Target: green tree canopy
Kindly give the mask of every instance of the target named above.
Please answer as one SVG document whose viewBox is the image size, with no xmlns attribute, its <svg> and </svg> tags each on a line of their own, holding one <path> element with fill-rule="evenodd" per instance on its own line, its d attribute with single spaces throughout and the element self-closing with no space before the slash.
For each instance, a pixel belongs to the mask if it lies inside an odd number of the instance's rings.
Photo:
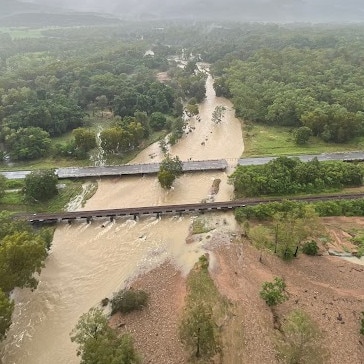
<svg viewBox="0 0 364 364">
<path fill-rule="evenodd" d="M 25 179 L 25 185 L 24 189 L 26 198 L 32 201 L 45 201 L 55 196 L 58 192 L 57 188 L 58 178 L 54 170 L 37 170 L 39 171 L 34 171 L 27 175 Z"/>
<path fill-rule="evenodd" d="M 167 120 L 165 116 L 165 115 L 160 112 L 155 112 L 151 114 L 150 119 L 150 126 L 151 126 L 153 130 L 161 130 L 165 127 Z"/>
<path fill-rule="evenodd" d="M 9 152 L 10 156 L 13 160 L 30 160 L 40 158 L 46 155 L 49 150 L 51 144 L 51 140 L 49 136 L 49 133 L 38 127 L 28 127 L 24 128 L 20 128 L 17 130 L 12 130 L 5 138 L 5 144 Z"/>
<path fill-rule="evenodd" d="M 316 325 L 305 312 L 296 309 L 287 316 L 283 324 L 282 330 L 284 334 L 284 337 L 278 345 L 279 355 L 283 362 L 289 364 L 297 363 L 298 364 L 313 363 L 322 364 L 327 362 L 326 354 L 321 341 L 322 336 Z"/>
<path fill-rule="evenodd" d="M 162 187 L 166 189 L 170 189 L 175 179 L 183 173 L 183 165 L 181 161 L 177 156 L 173 158 L 168 155 L 167 156 L 161 163 L 158 175 L 158 179 Z"/>
<path fill-rule="evenodd" d="M 4 198 L 7 182 L 7 181 L 6 177 L 0 174 L 0 200 L 3 196 Z"/>
<path fill-rule="evenodd" d="M 0 341 L 1 341 L 6 337 L 6 333 L 11 324 L 11 320 L 14 307 L 14 303 L 0 288 Z"/>
<path fill-rule="evenodd" d="M 180 327 L 180 335 L 183 343 L 193 351 L 196 358 L 209 358 L 216 352 L 217 348 L 216 326 L 213 318 L 211 306 L 202 302 L 201 302 L 187 308 L 188 312 L 185 315 Z"/>
<path fill-rule="evenodd" d="M 136 310 L 140 310 L 146 306 L 148 299 L 148 295 L 145 291 L 141 290 L 127 289 L 123 289 L 115 294 L 111 300 L 111 310 L 112 310 L 111 314 L 118 312 L 124 313 L 128 313 Z"/>
<path fill-rule="evenodd" d="M 134 348 L 131 337 L 128 335 L 117 336 L 116 332 L 109 327 L 107 319 L 99 308 L 93 308 L 87 313 L 82 315 L 73 331 L 71 333 L 71 341 L 78 343 L 78 353 L 81 357 L 81 364 L 94 364 L 98 363 L 123 364 L 137 364 L 141 362 Z"/>
<path fill-rule="evenodd" d="M 74 129 L 72 133 L 75 140 L 75 146 L 81 150 L 85 152 L 87 152 L 96 147 L 96 137 L 95 132 L 92 131 L 84 128 L 76 128 L 78 129 Z"/>
<path fill-rule="evenodd" d="M 230 180 L 234 185 L 235 192 L 240 196 L 281 195 L 292 194 L 300 192 L 305 192 L 305 193 L 322 191 L 326 188 L 341 188 L 345 186 L 359 186 L 362 184 L 363 172 L 362 168 L 357 165 L 340 161 L 324 162 L 319 162 L 315 157 L 312 161 L 306 162 L 302 162 L 297 158 L 279 157 L 264 165 L 238 166 L 234 173 L 230 176 Z"/>
<path fill-rule="evenodd" d="M 38 282 L 33 275 L 34 272 L 40 273 L 41 269 L 44 265 L 44 261 L 47 256 L 47 251 L 45 241 L 40 236 L 27 232 L 18 232 L 11 235 L 7 235 L 2 239 L 0 247 L 0 288 L 3 292 L 8 293 L 16 287 L 26 287 L 35 288 Z"/>
<path fill-rule="evenodd" d="M 295 129 L 293 134 L 294 136 L 295 143 L 298 145 L 302 145 L 307 144 L 308 141 L 312 133 L 311 129 L 308 127 L 304 126 L 297 129 Z"/>
<path fill-rule="evenodd" d="M 265 302 L 266 302 L 268 306 L 274 306 L 278 304 L 282 303 L 288 299 L 287 294 L 286 296 L 285 289 L 286 285 L 283 279 L 279 277 L 275 277 L 273 282 L 264 282 L 262 286 L 260 293 L 261 298 L 263 298 Z"/>
</svg>

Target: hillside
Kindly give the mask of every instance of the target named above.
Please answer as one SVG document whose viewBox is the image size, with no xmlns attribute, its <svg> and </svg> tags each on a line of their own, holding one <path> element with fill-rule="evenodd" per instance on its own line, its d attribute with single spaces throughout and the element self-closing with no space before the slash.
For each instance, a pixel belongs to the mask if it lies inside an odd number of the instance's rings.
<svg viewBox="0 0 364 364">
<path fill-rule="evenodd" d="M 109 15 L 101 15 L 90 13 L 75 12 L 71 10 L 67 10 L 57 7 L 43 5 L 23 2 L 15 0 L 4 0 L 0 2 L 0 26 L 10 27 L 15 26 L 41 27 L 46 26 L 67 26 L 90 25 L 106 25 L 118 23 L 119 20 Z"/>
<path fill-rule="evenodd" d="M 335 0 L 331 1 L 327 0 L 246 0 L 227 0 L 222 2 L 214 0 L 192 0 L 163 2 L 159 0 L 125 0 L 121 1 L 111 0 L 106 0 L 102 2 L 74 0 L 76 1 L 62 0 L 56 4 L 65 8 L 81 11 L 89 11 L 101 13 L 118 14 L 124 18 L 135 19 L 168 19 L 223 20 L 277 22 L 350 22 L 363 21 L 364 8 L 361 0 Z M 49 0 L 33 0 L 32 3 L 47 4 Z"/>
</svg>

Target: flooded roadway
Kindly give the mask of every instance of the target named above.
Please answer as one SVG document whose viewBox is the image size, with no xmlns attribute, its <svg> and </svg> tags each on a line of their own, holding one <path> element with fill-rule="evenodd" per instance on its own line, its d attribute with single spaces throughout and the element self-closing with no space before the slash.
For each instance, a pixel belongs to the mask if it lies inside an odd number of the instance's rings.
<svg viewBox="0 0 364 364">
<path fill-rule="evenodd" d="M 205 241 L 189 244 L 185 242 L 193 216 L 186 215 L 182 217 L 165 216 L 160 219 L 153 217 L 146 217 L 136 221 L 125 218 L 116 219 L 113 223 L 103 220 L 96 220 L 89 224 L 80 222 L 72 225 L 60 224 L 56 230 L 51 251 L 41 275 L 38 288 L 33 293 L 26 289 L 14 291 L 14 296 L 17 303 L 13 319 L 13 323 L 2 349 L 2 364 L 72 364 L 79 363 L 76 353 L 76 349 L 69 339 L 69 333 L 75 325 L 80 315 L 99 303 L 104 297 L 109 297 L 124 286 L 138 274 L 150 270 L 170 258 L 186 275 L 198 257 L 209 247 Z M 168 191 L 161 189 L 155 177 L 130 177 L 100 180 L 97 192 L 87 203 L 84 210 L 140 206 L 199 202 L 210 197 L 212 181 L 216 178 L 221 179 L 220 189 L 214 200 L 219 201 L 230 199 L 233 187 L 227 184 L 227 172 L 210 172 L 184 175 L 176 181 L 172 190 Z M 213 80 L 210 75 L 206 81 L 207 91 L 206 99 L 200 106 L 200 121 L 193 117 L 189 122 L 193 130 L 170 149 L 171 154 L 179 156 L 181 160 L 195 160 L 225 158 L 234 165 L 243 152 L 243 143 L 240 121 L 235 118 L 231 103 L 225 99 L 216 97 L 212 86 Z M 157 142 L 139 154 L 132 163 L 144 163 L 159 161 L 163 158 Z M 231 214 L 211 214 L 212 223 L 222 229 L 235 229 L 235 221 Z M 211 121 L 212 113 L 218 104 L 227 108 L 220 124 L 216 125 Z"/>
</svg>

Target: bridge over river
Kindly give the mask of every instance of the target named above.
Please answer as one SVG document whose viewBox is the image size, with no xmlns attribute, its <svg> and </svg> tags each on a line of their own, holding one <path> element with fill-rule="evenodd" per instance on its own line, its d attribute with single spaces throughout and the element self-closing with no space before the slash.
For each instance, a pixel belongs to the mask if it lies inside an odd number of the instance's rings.
<svg viewBox="0 0 364 364">
<path fill-rule="evenodd" d="M 364 193 L 359 193 L 355 194 L 340 194 L 326 195 L 303 197 L 252 199 L 218 202 L 171 205 L 157 206 L 134 207 L 130 208 L 112 209 L 84 211 L 52 213 L 26 214 L 15 215 L 15 218 L 24 219 L 31 223 L 54 223 L 63 221 L 67 221 L 70 223 L 75 220 L 84 219 L 88 222 L 95 218 L 109 218 L 112 222 L 116 217 L 125 216 L 132 216 L 135 218 L 145 215 L 155 215 L 159 217 L 164 214 L 171 214 L 196 213 L 200 213 L 232 210 L 236 208 L 256 205 L 262 203 L 266 203 L 287 200 L 311 202 L 344 199 L 353 199 L 364 198 Z"/>
<path fill-rule="evenodd" d="M 157 174 L 159 170 L 160 164 L 158 163 L 148 163 L 146 164 L 128 164 L 116 166 L 81 167 L 74 167 L 60 168 L 56 169 L 56 173 L 59 179 L 86 178 L 94 178 L 105 177 L 138 175 Z M 182 162 L 182 168 L 184 172 L 213 171 L 217 170 L 222 171 L 228 167 L 228 162 L 224 159 L 220 159 L 218 160 L 188 161 Z M 28 174 L 32 171 L 17 171 L 1 172 L 7 179 L 23 179 Z"/>
<path fill-rule="evenodd" d="M 145 164 L 128 164 L 116 166 L 84 167 L 73 167 L 61 168 L 55 169 L 59 179 L 84 178 L 88 177 L 93 178 L 118 176 L 135 175 L 157 174 L 159 170 L 159 163 L 149 163 Z M 270 157 L 254 157 L 228 160 L 222 159 L 194 161 L 187 161 L 183 162 L 183 172 L 190 172 L 224 170 L 230 165 L 260 165 L 265 164 L 278 157 L 274 156 Z M 351 152 L 325 153 L 313 155 L 296 155 L 287 157 L 296 157 L 305 162 L 309 161 L 316 157 L 320 161 L 333 161 L 360 162 L 364 161 L 364 151 L 355 151 Z M 0 173 L 9 179 L 23 179 L 28 174 L 32 172 L 28 170 L 17 171 L 0 171 Z"/>
</svg>

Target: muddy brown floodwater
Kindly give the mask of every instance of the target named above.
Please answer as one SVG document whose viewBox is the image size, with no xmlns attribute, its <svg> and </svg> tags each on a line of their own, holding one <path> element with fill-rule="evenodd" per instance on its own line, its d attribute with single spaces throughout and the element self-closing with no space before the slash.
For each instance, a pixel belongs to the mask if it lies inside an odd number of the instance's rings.
<svg viewBox="0 0 364 364">
<path fill-rule="evenodd" d="M 1 357 L 4 364 L 70 364 L 79 363 L 79 359 L 76 355 L 76 347 L 70 341 L 69 334 L 80 316 L 102 300 L 127 285 L 137 274 L 150 270 L 169 259 L 186 275 L 200 255 L 208 249 L 208 244 L 204 241 L 188 244 L 184 241 L 188 235 L 191 222 L 195 216 L 185 215 L 181 217 L 171 216 L 164 216 L 160 219 L 153 217 L 146 217 L 136 221 L 125 218 L 119 218 L 112 222 L 103 219 L 95 220 L 90 224 L 79 222 L 69 225 L 65 223 L 59 224 L 55 232 L 53 243 L 46 265 L 41 274 L 38 287 L 33 293 L 28 290 L 15 290 L 14 297 L 17 303 L 8 337 L 2 346 Z M 232 187 L 227 184 L 227 176 L 227 172 L 186 174 L 177 180 L 173 189 L 167 192 L 161 189 L 155 177 L 132 177 L 100 180 L 98 191 L 87 203 L 84 209 L 96 209 L 198 202 L 209 197 L 212 183 L 215 177 L 221 179 L 220 190 L 214 198 L 218 201 L 230 199 L 232 195 Z M 213 78 L 209 76 L 206 83 L 207 89 L 206 99 L 200 106 L 200 121 L 196 118 L 190 118 L 189 123 L 191 131 L 183 137 L 179 143 L 171 148 L 171 154 L 179 156 L 181 160 L 197 160 L 225 158 L 233 166 L 244 151 L 240 121 L 234 117 L 234 113 L 231 103 L 225 99 L 216 97 L 213 88 Z M 158 144 L 156 143 L 139 154 L 132 163 L 147 163 L 162 159 Z M 231 214 L 224 214 L 224 224 L 219 223 L 223 215 L 216 214 L 207 216 L 212 222 L 235 230 L 235 222 Z M 211 121 L 212 113 L 217 105 L 224 106 L 226 110 L 220 124 L 216 125 Z"/>
</svg>

